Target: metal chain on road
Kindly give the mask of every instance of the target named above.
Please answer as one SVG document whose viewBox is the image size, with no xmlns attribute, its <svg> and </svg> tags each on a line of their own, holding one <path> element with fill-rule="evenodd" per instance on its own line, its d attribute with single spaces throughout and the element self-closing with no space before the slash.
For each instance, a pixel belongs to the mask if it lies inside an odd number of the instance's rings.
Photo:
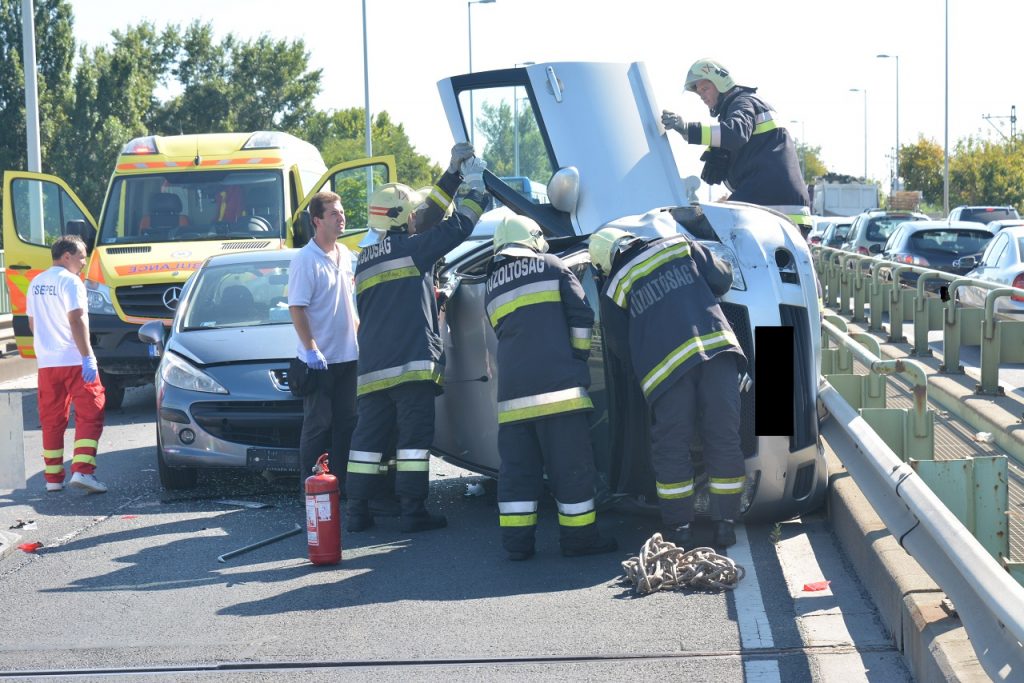
<svg viewBox="0 0 1024 683">
<path fill-rule="evenodd" d="M 734 589 L 745 574 L 745 569 L 728 557 L 717 553 L 712 548 L 702 547 L 685 550 L 663 539 L 660 533 L 655 533 L 643 546 L 639 555 L 621 563 L 627 580 L 633 584 L 635 594 L 645 595 L 664 589 L 689 588 L 724 590 Z"/>
</svg>

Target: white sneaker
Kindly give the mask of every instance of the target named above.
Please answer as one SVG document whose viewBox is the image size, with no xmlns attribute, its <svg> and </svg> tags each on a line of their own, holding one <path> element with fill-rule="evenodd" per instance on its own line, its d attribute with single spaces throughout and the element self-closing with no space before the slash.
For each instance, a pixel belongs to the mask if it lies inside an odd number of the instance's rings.
<svg viewBox="0 0 1024 683">
<path fill-rule="evenodd" d="M 46 492 L 60 492 L 63 490 L 64 486 L 63 482 L 46 482 Z"/>
<path fill-rule="evenodd" d="M 103 483 L 97 480 L 93 474 L 84 474 L 76 471 L 73 475 L 69 483 L 71 487 L 85 490 L 88 493 L 103 493 L 107 492 L 107 486 Z"/>
</svg>

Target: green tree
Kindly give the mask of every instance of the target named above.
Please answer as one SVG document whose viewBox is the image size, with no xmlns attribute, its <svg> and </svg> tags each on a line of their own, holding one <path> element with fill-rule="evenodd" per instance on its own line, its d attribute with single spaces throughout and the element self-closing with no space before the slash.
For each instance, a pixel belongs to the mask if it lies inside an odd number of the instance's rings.
<svg viewBox="0 0 1024 683">
<path fill-rule="evenodd" d="M 314 113 L 296 133 L 319 148 L 328 166 L 365 157 L 365 121 L 363 108 L 352 108 L 344 110 Z M 398 179 L 403 183 L 415 188 L 431 185 L 443 170 L 436 164 L 432 164 L 428 157 L 417 152 L 402 124 L 395 124 L 385 110 L 371 119 L 371 136 L 374 156 L 395 155 Z"/>
<path fill-rule="evenodd" d="M 175 55 L 178 36 L 173 26 L 159 34 L 151 23 L 143 23 L 125 30 L 112 32 L 113 43 L 111 47 L 84 48 L 80 51 L 73 89 L 75 97 L 66 104 L 67 125 L 51 155 L 52 164 L 97 217 L 107 182 L 107 174 L 112 167 L 122 146 L 132 138 L 152 132 L 160 108 L 156 95 L 157 89 L 168 82 L 170 66 Z"/>
<path fill-rule="evenodd" d="M 916 190 L 922 192 L 924 203 L 941 205 L 943 198 L 943 176 L 944 154 L 943 149 L 935 142 L 920 136 L 915 144 L 901 146 L 899 158 L 900 164 L 900 173 L 904 180 L 906 190 Z"/>
<path fill-rule="evenodd" d="M 490 171 L 500 177 L 515 176 L 515 148 L 517 132 L 514 122 L 514 113 L 510 104 L 503 100 L 496 106 L 487 102 L 482 103 L 476 125 L 482 134 L 485 141 L 481 154 Z M 547 183 L 551 174 L 550 164 L 532 108 L 523 106 L 518 113 L 519 176 L 524 176 L 541 183 Z"/>
<path fill-rule="evenodd" d="M 816 178 L 827 173 L 828 169 L 822 161 L 820 157 L 821 150 L 820 146 L 812 146 L 799 142 L 796 145 L 797 156 L 800 161 L 803 172 L 804 181 L 809 184 L 812 184 Z"/>
<path fill-rule="evenodd" d="M 1024 206 L 1024 146 L 1014 141 L 998 143 L 970 138 L 957 143 L 955 153 L 950 159 L 949 181 L 951 205 L 967 204 Z"/>
<path fill-rule="evenodd" d="M 64 126 L 64 111 L 66 102 L 71 94 L 71 77 L 75 48 L 73 33 L 73 12 L 66 0 L 35 0 L 35 43 L 40 129 L 40 140 L 44 169 L 49 167 L 49 153 L 55 143 L 64 144 L 59 134 Z M 27 164 L 26 147 L 25 100 L 23 59 L 22 4 L 21 0 L 0 0 L 0 169 L 25 168 Z"/>
</svg>

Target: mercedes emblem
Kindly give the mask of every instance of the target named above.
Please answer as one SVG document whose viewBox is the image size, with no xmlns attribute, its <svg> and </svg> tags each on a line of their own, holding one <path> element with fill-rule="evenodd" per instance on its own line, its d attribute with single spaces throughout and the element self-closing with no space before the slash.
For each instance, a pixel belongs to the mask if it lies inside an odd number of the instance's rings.
<svg viewBox="0 0 1024 683">
<path fill-rule="evenodd" d="M 162 298 L 164 306 L 169 310 L 173 311 L 176 309 L 182 294 L 182 288 L 177 286 L 167 288 L 164 293 Z"/>
</svg>

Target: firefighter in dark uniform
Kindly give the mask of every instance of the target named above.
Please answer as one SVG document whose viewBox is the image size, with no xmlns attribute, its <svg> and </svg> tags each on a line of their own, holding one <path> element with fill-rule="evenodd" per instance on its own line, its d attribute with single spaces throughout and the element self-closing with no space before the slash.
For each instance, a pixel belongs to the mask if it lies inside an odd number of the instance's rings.
<svg viewBox="0 0 1024 683">
<path fill-rule="evenodd" d="M 706 162 L 701 177 L 709 185 L 725 183 L 731 192 L 730 201 L 747 202 L 771 208 L 788 216 L 806 237 L 812 226 L 807 188 L 800 168 L 795 146 L 787 130 L 778 124 L 772 108 L 756 95 L 756 88 L 736 85 L 728 71 L 714 60 L 700 59 L 691 66 L 684 86 L 685 90 L 697 93 L 708 107 L 712 116 L 717 117 L 719 124 L 686 123 L 675 113 L 663 110 L 662 121 L 665 128 L 677 130 L 688 143 L 704 145 L 709 148 L 700 158 Z"/>
<path fill-rule="evenodd" d="M 594 491 L 595 470 L 589 432 L 588 413 L 594 408 L 587 392 L 590 382 L 588 364 L 594 314 L 577 279 L 558 257 L 546 253 L 548 246 L 536 221 L 512 214 L 495 228 L 493 261 L 489 265 L 485 301 L 486 312 L 497 337 L 499 451 L 498 504 L 503 546 L 512 560 L 527 560 L 535 554 L 534 541 L 545 469 L 557 503 L 562 554 L 571 557 L 616 551 L 616 540 L 602 537 L 597 530 Z"/>
<path fill-rule="evenodd" d="M 429 452 L 434 436 L 434 401 L 443 380 L 443 347 L 438 328 L 437 311 L 432 275 L 435 262 L 467 238 L 491 200 L 487 193 L 471 188 L 451 217 L 431 225 L 443 216 L 462 181 L 460 166 L 470 159 L 479 165 L 468 142 L 454 146 L 450 166 L 420 207 L 422 199 L 413 189 L 401 184 L 385 184 L 371 195 L 368 209 L 369 235 L 362 245 L 355 273 L 356 298 L 360 321 L 358 336 L 360 351 L 357 367 L 357 425 L 352 437 L 346 480 L 346 532 L 364 531 L 375 523 L 367 501 L 375 497 L 388 479 L 389 463 L 383 458 L 392 446 L 396 448 L 395 487 L 400 503 L 401 527 L 406 533 L 446 527 L 445 516 L 429 514 L 425 507 L 429 481 Z"/>
<path fill-rule="evenodd" d="M 663 525 L 663 537 L 683 548 L 692 544 L 694 469 L 690 456 L 690 443 L 699 426 L 712 503 L 716 546 L 725 547 L 735 543 L 734 520 L 738 517 L 740 497 L 745 479 L 745 464 L 740 445 L 740 400 L 738 379 L 747 364 L 741 348 L 716 298 L 730 290 L 732 279 L 731 267 L 698 243 L 679 235 L 645 241 L 616 228 L 605 228 L 591 235 L 589 248 L 593 265 L 605 276 L 601 299 L 601 316 L 604 342 L 609 351 L 625 361 L 638 381 L 651 411 L 651 456 Z"/>
</svg>

